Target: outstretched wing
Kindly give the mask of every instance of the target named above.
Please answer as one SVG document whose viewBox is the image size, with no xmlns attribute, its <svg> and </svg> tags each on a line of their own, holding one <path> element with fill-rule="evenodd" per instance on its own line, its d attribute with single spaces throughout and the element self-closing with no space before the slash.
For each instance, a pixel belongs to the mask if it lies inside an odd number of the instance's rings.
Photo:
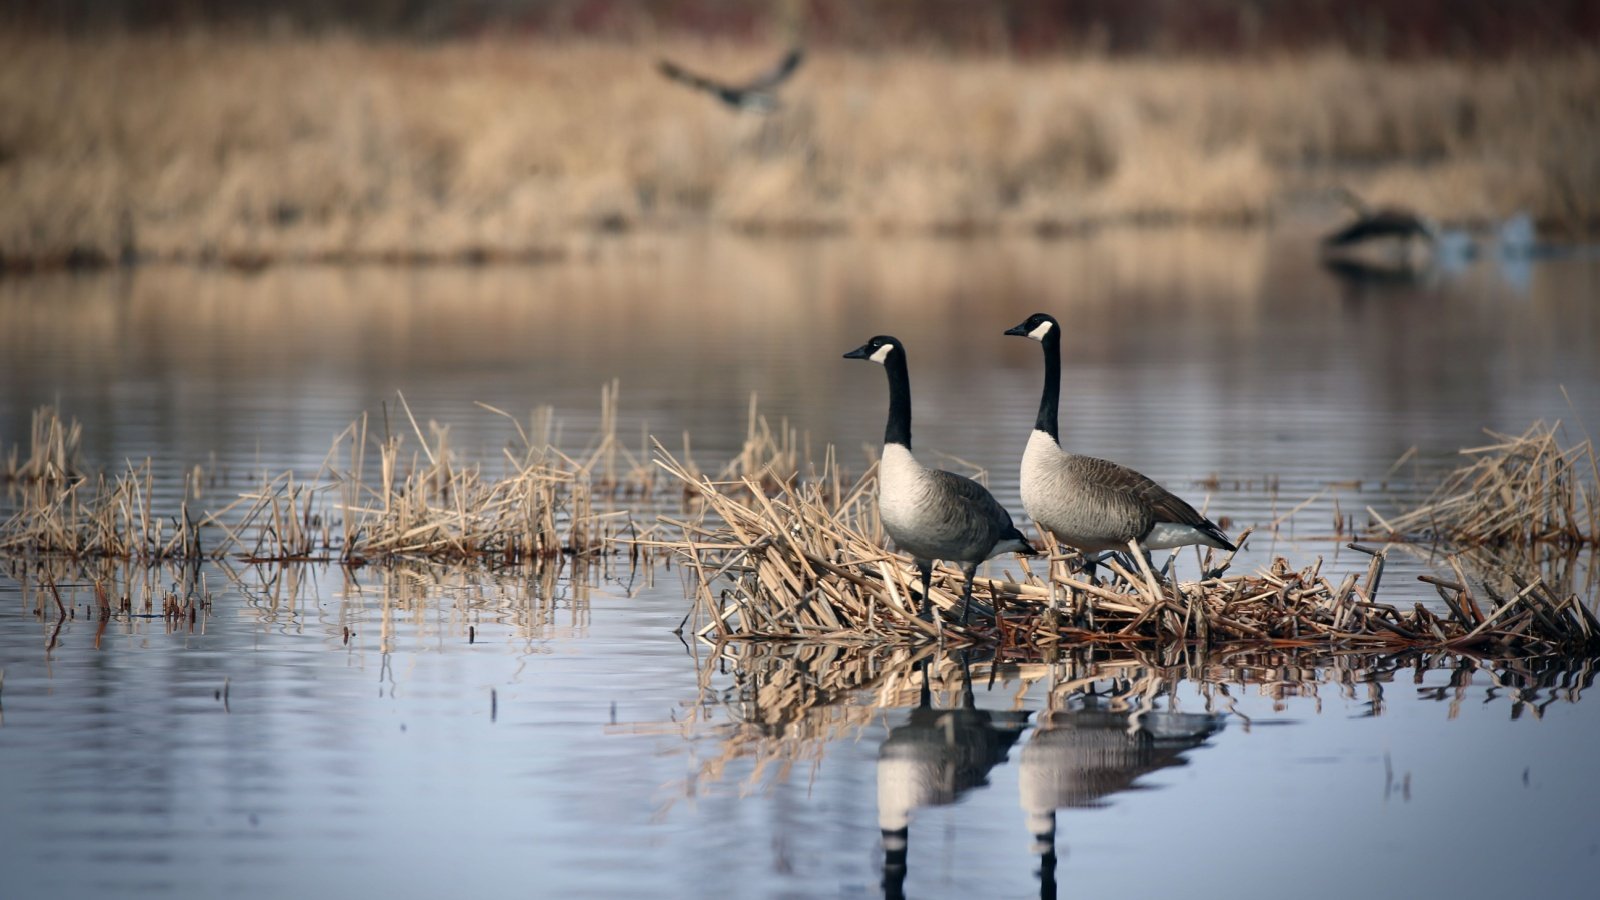
<svg viewBox="0 0 1600 900">
<path fill-rule="evenodd" d="M 736 89 L 743 92 L 769 91 L 775 88 L 790 77 L 803 61 L 805 53 L 801 47 L 794 47 L 770 69 L 758 75 L 746 84 L 740 86 Z"/>
<path fill-rule="evenodd" d="M 663 59 L 658 62 L 657 68 L 661 75 L 671 80 L 699 90 L 718 93 L 728 90 L 727 86 L 689 71 L 668 60 Z"/>
</svg>

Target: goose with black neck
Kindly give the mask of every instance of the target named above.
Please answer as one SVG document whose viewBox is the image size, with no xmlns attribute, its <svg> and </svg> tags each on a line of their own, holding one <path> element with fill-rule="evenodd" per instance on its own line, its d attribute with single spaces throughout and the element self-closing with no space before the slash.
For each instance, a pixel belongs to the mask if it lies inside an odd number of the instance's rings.
<svg viewBox="0 0 1600 900">
<path fill-rule="evenodd" d="M 1037 341 L 1043 346 L 1045 377 L 1037 418 L 1021 461 L 1020 484 L 1023 507 L 1038 526 L 1054 535 L 1057 540 L 1084 553 L 1091 569 L 1099 554 L 1126 550 L 1134 540 L 1146 551 L 1198 544 L 1230 552 L 1237 549 L 1220 528 L 1186 502 L 1141 473 L 1113 461 L 1068 452 L 1061 446 L 1058 416 L 1061 379 L 1061 327 L 1055 318 L 1038 312 L 1004 333 Z"/>
<path fill-rule="evenodd" d="M 898 339 L 880 334 L 843 357 L 868 360 L 883 366 L 888 376 L 890 402 L 878 475 L 879 512 L 883 526 L 898 548 L 912 556 L 920 576 L 925 612 L 931 612 L 929 592 L 933 562 L 942 560 L 960 565 L 964 573 L 962 625 L 969 619 L 973 581 L 979 564 L 1008 551 L 1030 556 L 1035 552 L 1003 507 L 986 488 L 968 477 L 921 465 L 911 452 L 911 406 L 909 378 L 905 348 Z"/>
</svg>

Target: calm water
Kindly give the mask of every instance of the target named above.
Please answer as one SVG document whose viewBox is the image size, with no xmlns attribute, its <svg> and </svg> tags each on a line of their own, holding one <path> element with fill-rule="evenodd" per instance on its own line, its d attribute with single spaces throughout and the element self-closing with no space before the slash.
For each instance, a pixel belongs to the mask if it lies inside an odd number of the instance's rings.
<svg viewBox="0 0 1600 900">
<path fill-rule="evenodd" d="M 1600 863 L 1599 705 L 1583 696 L 1592 673 L 1535 662 L 1473 668 L 1454 660 L 1066 659 L 1052 665 L 968 659 L 972 691 L 963 699 L 960 660 L 933 660 L 934 691 L 922 698 L 919 663 L 900 650 L 710 649 L 672 635 L 687 609 L 677 570 L 489 578 L 424 570 L 261 569 L 227 564 L 197 573 L 216 600 L 193 630 L 124 614 L 99 626 L 85 574 L 64 586 L 65 622 L 23 566 L 0 578 L 0 896 L 644 895 L 875 896 L 1181 895 L 1186 896 L 1588 895 Z M 985 467 L 997 494 L 1017 512 L 1015 467 L 1040 388 L 1037 346 L 999 334 L 1035 310 L 1053 311 L 1068 328 L 1064 433 L 1073 448 L 1125 460 L 1242 527 L 1261 526 L 1243 566 L 1280 553 L 1336 571 L 1366 567 L 1332 536 L 1334 518 L 1414 496 L 1490 428 L 1520 432 L 1536 418 L 1600 421 L 1600 262 L 1575 256 L 1510 267 L 1486 260 L 1422 283 L 1350 286 L 1321 271 L 1297 237 L 1171 232 L 1067 242 L 750 242 L 725 238 L 606 242 L 562 265 L 478 269 L 283 269 L 248 275 L 179 269 L 0 281 L 0 442 L 24 441 L 32 408 L 54 402 L 84 423 L 86 461 L 104 467 L 151 455 L 165 487 L 196 462 L 229 474 L 206 498 L 225 504 L 256 471 L 315 470 L 337 431 L 402 392 L 419 417 L 451 423 L 453 445 L 469 459 L 495 455 L 510 430 L 474 400 L 519 413 L 551 404 L 573 448 L 594 436 L 602 382 L 622 380 L 622 435 L 692 433 L 696 457 L 712 463 L 738 448 L 748 399 L 858 461 L 882 433 L 882 372 L 838 356 L 879 331 L 899 335 L 910 351 L 918 446 Z M 1399 553 L 1384 578 L 1387 599 L 1428 601 L 1413 580 L 1429 561 Z M 118 572 L 136 599 L 195 583 L 196 572 Z"/>
</svg>

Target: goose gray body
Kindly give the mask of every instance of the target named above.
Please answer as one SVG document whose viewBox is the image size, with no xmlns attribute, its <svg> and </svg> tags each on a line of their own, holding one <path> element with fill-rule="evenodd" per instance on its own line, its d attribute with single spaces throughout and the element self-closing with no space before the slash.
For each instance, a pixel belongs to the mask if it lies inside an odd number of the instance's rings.
<svg viewBox="0 0 1600 900">
<path fill-rule="evenodd" d="M 963 594 L 963 622 L 970 611 L 971 585 L 979 563 L 1006 552 L 1029 554 L 1034 552 L 1007 512 L 986 488 L 969 478 L 922 465 L 911 452 L 909 379 L 904 348 L 897 339 L 880 335 L 844 357 L 870 360 L 886 367 L 889 382 L 890 406 L 878 479 L 879 512 L 883 527 L 898 548 L 912 556 L 921 576 L 924 599 L 927 595 L 934 560 L 961 564 L 965 576 Z"/>
<path fill-rule="evenodd" d="M 1020 484 L 1024 508 L 1037 525 L 1053 534 L 1059 541 L 1086 553 L 1125 550 L 1130 541 L 1138 541 L 1146 551 L 1198 544 L 1229 551 L 1236 549 L 1224 533 L 1185 501 L 1137 471 L 1109 460 L 1069 453 L 1059 445 L 1057 417 L 1060 377 L 1060 326 L 1051 316 L 1037 314 L 1005 333 L 1037 339 L 1044 347 L 1046 376 L 1038 417 L 1022 458 Z"/>
<path fill-rule="evenodd" d="M 1439 227 L 1429 218 L 1412 210 L 1396 206 L 1371 207 L 1351 190 L 1340 188 L 1335 193 L 1352 211 L 1352 218 L 1342 227 L 1324 236 L 1321 243 L 1323 262 L 1331 267 L 1358 265 L 1370 268 L 1407 271 L 1425 269 L 1432 265 L 1440 235 Z"/>
<path fill-rule="evenodd" d="M 969 478 L 951 472 L 925 467 L 901 444 L 885 444 L 879 468 L 879 511 L 884 528 L 900 549 L 917 559 L 976 564 L 1006 552 L 1025 552 L 1029 549 L 1008 513 L 986 488 Z"/>
<path fill-rule="evenodd" d="M 1088 553 L 1125 550 L 1130 540 L 1138 540 L 1145 549 L 1158 550 L 1198 543 L 1227 551 L 1234 548 L 1218 528 L 1186 502 L 1141 473 L 1108 460 L 1065 452 L 1051 435 L 1036 429 L 1030 436 L 1021 465 L 1021 492 L 1023 504 L 1029 516 L 1063 543 Z"/>
</svg>

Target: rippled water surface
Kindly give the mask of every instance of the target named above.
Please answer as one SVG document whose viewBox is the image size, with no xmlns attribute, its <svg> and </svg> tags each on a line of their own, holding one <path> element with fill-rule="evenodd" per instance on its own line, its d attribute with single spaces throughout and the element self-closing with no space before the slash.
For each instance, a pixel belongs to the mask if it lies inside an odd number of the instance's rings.
<svg viewBox="0 0 1600 900">
<path fill-rule="evenodd" d="M 485 573 L 320 565 L 98 570 L 135 599 L 129 611 L 101 617 L 89 570 L 61 583 L 59 607 L 29 563 L 12 561 L 0 585 L 0 896 L 998 896 L 1588 896 L 1600 859 L 1593 757 L 1600 721 L 1583 662 L 1245 655 L 1210 659 L 1100 655 L 1036 661 L 920 657 L 898 648 L 713 647 L 673 634 L 688 608 L 677 569 Z M 985 469 L 998 496 L 1017 512 L 1016 465 L 1039 396 L 1038 346 L 1000 334 L 1035 310 L 1053 311 L 1067 327 L 1063 435 L 1072 448 L 1126 461 L 1257 536 L 1239 565 L 1262 565 L 1276 552 L 1335 571 L 1365 569 L 1334 524 L 1414 499 L 1489 429 L 1520 432 L 1537 418 L 1600 421 L 1600 263 L 1581 254 L 1510 264 L 1489 259 L 1415 281 L 1344 282 L 1317 267 L 1306 240 L 1280 235 L 1170 232 L 1068 241 L 886 242 L 639 238 L 606 243 L 559 265 L 473 269 L 281 268 L 250 274 L 174 269 L 0 280 L 0 442 L 25 442 L 31 409 L 52 402 L 84 424 L 84 462 L 109 469 L 151 456 L 159 488 L 198 463 L 218 475 L 206 498 L 225 504 L 260 472 L 317 471 L 332 438 L 361 412 L 395 414 L 398 393 L 420 417 L 451 424 L 452 445 L 467 458 L 494 458 L 512 430 L 477 401 L 519 414 L 549 404 L 570 447 L 595 439 L 601 384 L 621 380 L 620 436 L 639 447 L 650 433 L 710 464 L 739 448 L 749 399 L 858 464 L 882 433 L 882 372 L 838 357 L 876 332 L 897 334 L 909 348 L 919 453 L 942 452 Z M 1396 553 L 1384 578 L 1387 600 L 1427 602 L 1425 556 Z M 143 614 L 142 599 L 195 588 L 214 598 L 192 624 Z"/>
</svg>

